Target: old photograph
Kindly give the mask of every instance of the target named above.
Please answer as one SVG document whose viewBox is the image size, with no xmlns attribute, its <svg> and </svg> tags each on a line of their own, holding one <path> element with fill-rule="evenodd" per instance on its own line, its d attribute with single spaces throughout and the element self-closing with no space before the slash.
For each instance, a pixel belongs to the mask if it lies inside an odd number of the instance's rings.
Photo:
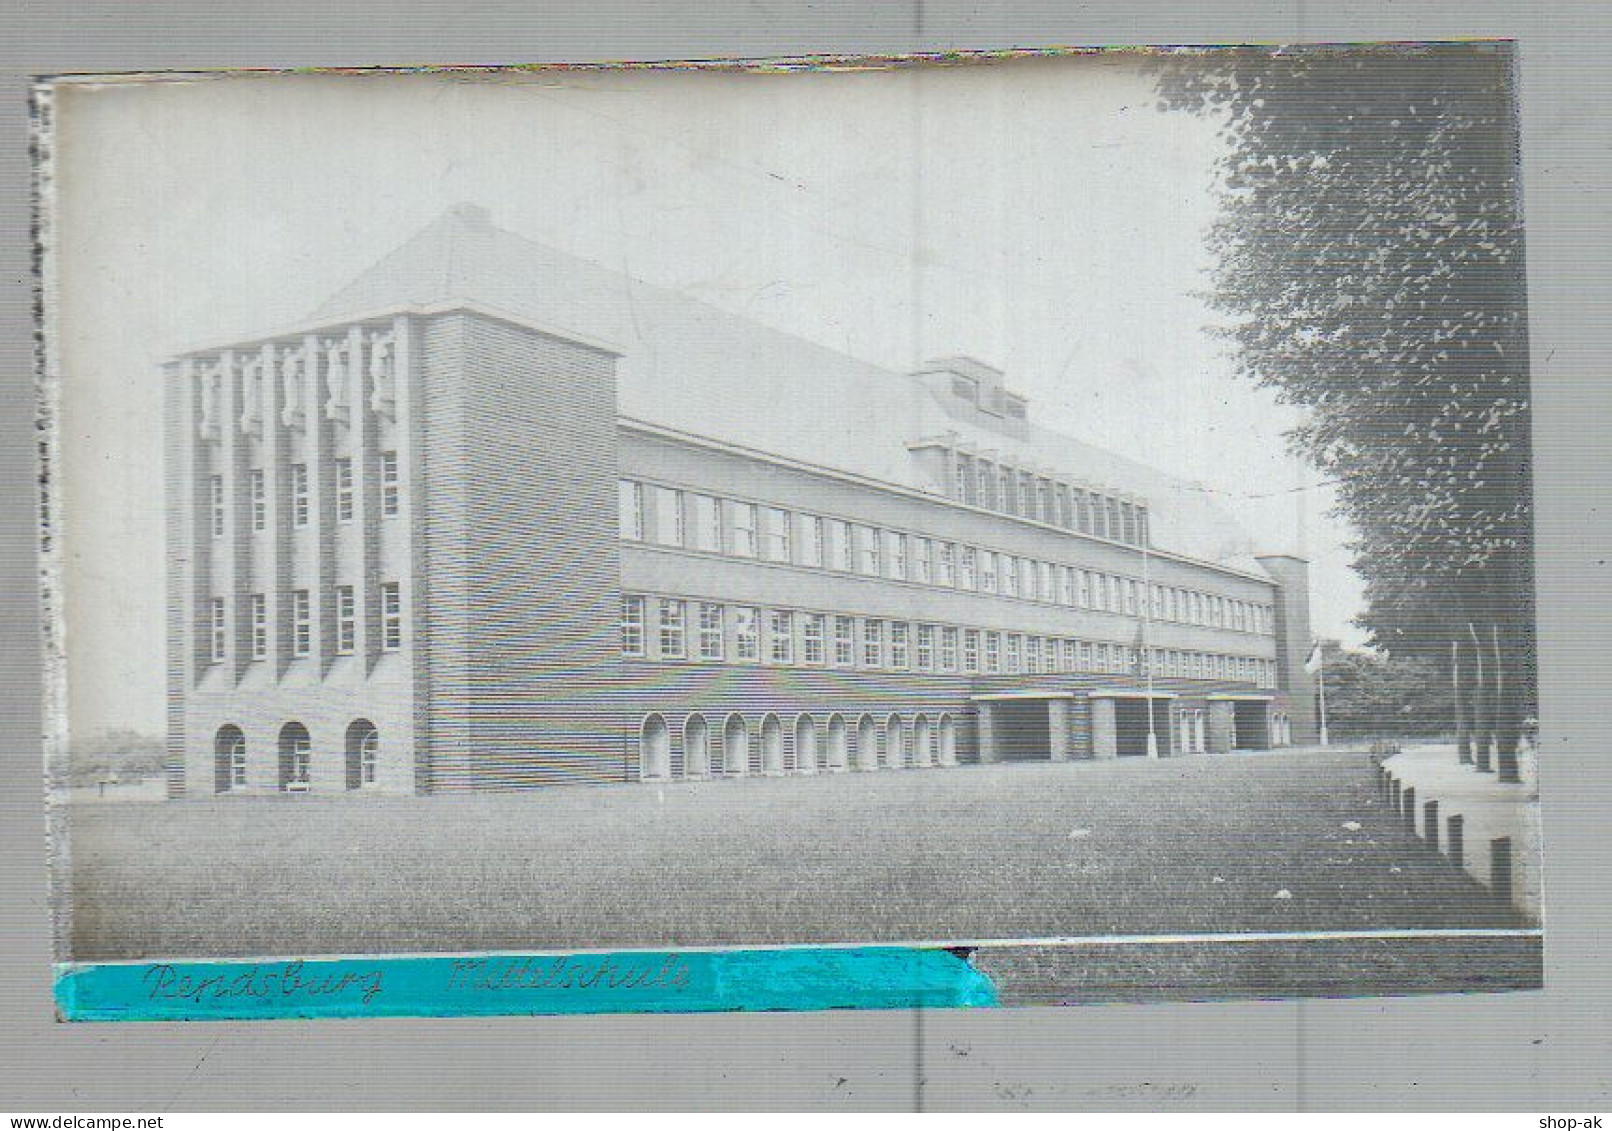
<svg viewBox="0 0 1612 1131">
<path fill-rule="evenodd" d="M 1528 346 L 1512 49 L 1502 42 L 1442 45 L 1067 52 L 669 67 L 64 77 L 38 88 L 45 353 L 41 398 L 53 899 L 61 978 L 104 964 L 190 1006 L 271 980 L 368 1008 L 390 992 L 362 957 L 461 956 L 456 985 L 515 969 L 495 956 L 653 955 L 633 977 L 676 998 L 679 956 L 774 950 L 847 963 L 867 949 L 937 953 L 976 980 L 957 1005 L 1507 990 L 1540 986 L 1542 930 L 1534 638 Z M 234 972 L 208 990 L 185 962 Z"/>
</svg>

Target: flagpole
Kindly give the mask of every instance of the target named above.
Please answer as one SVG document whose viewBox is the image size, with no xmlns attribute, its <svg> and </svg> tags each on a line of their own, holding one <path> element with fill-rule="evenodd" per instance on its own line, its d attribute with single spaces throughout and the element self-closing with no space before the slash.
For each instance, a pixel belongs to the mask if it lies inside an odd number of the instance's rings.
<svg viewBox="0 0 1612 1131">
<path fill-rule="evenodd" d="M 1318 651 L 1318 664 L 1319 720 L 1319 732 L 1320 742 L 1323 747 L 1329 744 L 1326 704 L 1324 646 Z"/>
<path fill-rule="evenodd" d="M 1144 528 L 1139 531 L 1142 553 L 1143 592 L 1141 596 L 1142 614 L 1141 624 L 1142 644 L 1142 662 L 1144 666 L 1148 725 L 1146 752 L 1149 759 L 1159 758 L 1158 738 L 1155 730 L 1154 685 L 1154 667 L 1151 654 L 1151 635 L 1149 631 L 1152 600 L 1150 578 L 1150 562 L 1149 551 L 1150 531 Z"/>
</svg>

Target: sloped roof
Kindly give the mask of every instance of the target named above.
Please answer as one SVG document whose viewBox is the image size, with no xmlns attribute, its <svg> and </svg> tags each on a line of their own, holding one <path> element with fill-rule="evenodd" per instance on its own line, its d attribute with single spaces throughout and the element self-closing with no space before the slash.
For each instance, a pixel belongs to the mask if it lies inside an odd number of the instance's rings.
<svg viewBox="0 0 1612 1131">
<path fill-rule="evenodd" d="M 1245 533 L 1200 494 L 1147 465 L 1033 425 L 1020 439 L 952 418 L 921 382 L 532 241 L 493 225 L 481 208 L 460 204 L 411 238 L 312 312 L 319 322 L 395 306 L 467 301 L 610 345 L 618 351 L 618 410 L 623 416 L 908 488 L 928 491 L 906 447 L 907 440 L 956 433 L 959 440 L 1023 465 L 1051 468 L 1092 484 L 1145 497 L 1153 517 L 1154 542 L 1160 549 L 1261 574 Z"/>
</svg>

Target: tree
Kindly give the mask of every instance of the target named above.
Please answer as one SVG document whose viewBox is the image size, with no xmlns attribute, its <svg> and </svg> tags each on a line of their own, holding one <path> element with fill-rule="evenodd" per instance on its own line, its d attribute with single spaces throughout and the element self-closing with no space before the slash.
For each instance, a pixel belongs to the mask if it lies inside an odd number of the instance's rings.
<svg viewBox="0 0 1612 1131">
<path fill-rule="evenodd" d="M 1517 781 L 1516 748 L 1534 688 L 1531 501 L 1527 351 L 1510 54 L 1499 44 L 1406 49 L 1240 49 L 1173 56 L 1159 66 L 1159 88 L 1166 107 L 1217 117 L 1227 146 L 1219 215 L 1208 237 L 1216 260 L 1209 297 L 1240 373 L 1306 411 L 1306 421 L 1288 436 L 1295 450 L 1338 482 L 1340 511 L 1359 533 L 1353 561 L 1367 582 L 1367 606 L 1359 621 L 1386 654 L 1439 662 L 1453 687 L 1461 759 L 1487 771 L 1492 748 L 1503 780 Z"/>
<path fill-rule="evenodd" d="M 1345 649 L 1330 641 L 1323 643 L 1329 730 L 1336 735 L 1355 738 L 1393 738 L 1437 734 L 1448 728 L 1442 708 L 1446 693 L 1446 682 L 1442 666 L 1416 656 L 1395 657 Z"/>
</svg>

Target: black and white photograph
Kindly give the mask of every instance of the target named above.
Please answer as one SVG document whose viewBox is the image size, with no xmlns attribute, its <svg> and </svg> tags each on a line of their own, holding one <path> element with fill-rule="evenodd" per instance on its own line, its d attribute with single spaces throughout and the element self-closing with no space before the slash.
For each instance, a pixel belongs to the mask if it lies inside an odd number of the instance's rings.
<svg viewBox="0 0 1612 1131">
<path fill-rule="evenodd" d="M 1514 48 L 1504 42 L 1012 52 L 653 66 L 63 76 L 36 88 L 44 353 L 40 418 L 51 884 L 57 962 L 144 965 L 407 956 L 892 948 L 945 950 L 1006 1006 L 1538 990 L 1544 979 L 1539 763 L 1551 729 L 1537 696 L 1529 350 Z"/>
</svg>

